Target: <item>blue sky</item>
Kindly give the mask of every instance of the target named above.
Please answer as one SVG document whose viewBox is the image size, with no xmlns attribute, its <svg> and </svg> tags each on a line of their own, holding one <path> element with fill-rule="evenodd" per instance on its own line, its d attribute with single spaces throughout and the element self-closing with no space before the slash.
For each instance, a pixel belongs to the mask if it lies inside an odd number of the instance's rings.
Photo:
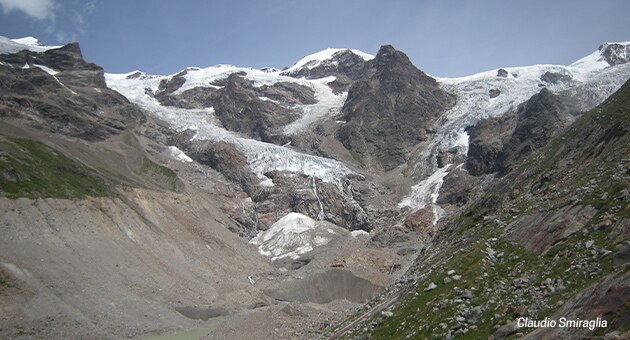
<svg viewBox="0 0 630 340">
<path fill-rule="evenodd" d="M 209 0 L 0 0 L 0 35 L 12 38 L 35 35 L 43 44 L 54 45 L 79 40 L 85 59 L 104 67 L 107 72 L 122 73 L 138 69 L 155 74 L 171 74 L 189 66 L 209 66 L 222 63 L 254 67 L 271 66 L 281 68 L 293 64 L 305 55 L 330 47 L 349 47 L 375 54 L 381 44 L 391 44 L 406 53 L 417 67 L 434 76 L 462 76 L 504 66 L 519 66 L 542 63 L 568 64 L 592 52 L 604 41 L 630 41 L 630 0 L 538 0 L 530 1 L 496 0 L 389 1 L 349 0 L 339 1 Z"/>
</svg>

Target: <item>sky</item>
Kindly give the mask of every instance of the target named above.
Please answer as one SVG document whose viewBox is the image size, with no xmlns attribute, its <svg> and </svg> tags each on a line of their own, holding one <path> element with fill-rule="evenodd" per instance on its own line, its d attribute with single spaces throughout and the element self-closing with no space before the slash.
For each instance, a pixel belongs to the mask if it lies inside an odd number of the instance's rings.
<svg viewBox="0 0 630 340">
<path fill-rule="evenodd" d="M 139 70 L 152 74 L 171 74 L 189 66 L 203 67 L 224 64 L 258 68 L 290 66 L 306 55 L 331 47 L 355 48 L 375 55 L 382 44 L 390 44 L 407 54 L 415 66 L 433 76 L 446 77 L 464 76 L 501 67 L 541 64 L 569 64 L 589 54 L 604 42 L 630 41 L 630 1 L 626 0 L 426 0 L 422 1 L 318 0 L 249 0 L 0 0 L 0 35 L 12 38 L 34 36 L 47 46 L 79 41 L 85 60 L 101 65 L 109 73 L 124 73 Z"/>
</svg>

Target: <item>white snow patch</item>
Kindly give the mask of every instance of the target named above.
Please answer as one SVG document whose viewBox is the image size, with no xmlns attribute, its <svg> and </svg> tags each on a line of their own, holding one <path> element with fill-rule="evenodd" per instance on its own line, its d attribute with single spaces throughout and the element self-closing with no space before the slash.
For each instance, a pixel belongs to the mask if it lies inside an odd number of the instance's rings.
<svg viewBox="0 0 630 340">
<path fill-rule="evenodd" d="M 266 178 L 259 182 L 259 185 L 262 187 L 271 187 L 275 186 L 272 179 L 270 178 Z"/>
<path fill-rule="evenodd" d="M 181 162 L 186 163 L 188 163 L 194 161 L 181 150 L 175 146 L 168 146 L 167 151 L 168 149 L 168 154 L 173 158 Z"/>
<path fill-rule="evenodd" d="M 420 209 L 425 207 L 427 203 L 435 203 L 438 197 L 440 188 L 443 183 L 443 179 L 448 174 L 449 164 L 447 166 L 440 168 L 427 178 L 416 185 L 412 186 L 410 195 L 404 198 L 398 205 L 399 208 L 410 207 L 416 209 Z"/>
<path fill-rule="evenodd" d="M 369 238 L 370 233 L 363 230 L 355 230 L 351 232 L 351 235 L 356 238 L 357 237 L 368 236 Z"/>
<path fill-rule="evenodd" d="M 32 65 L 44 71 L 53 77 L 56 81 L 59 84 L 75 95 L 79 95 L 76 92 L 69 88 L 64 84 L 57 78 L 56 74 L 60 73 L 59 72 L 48 67 L 44 65 L 34 64 Z M 27 68 L 28 64 L 27 64 L 22 68 Z"/>
<path fill-rule="evenodd" d="M 333 91 L 327 84 L 335 80 L 334 76 L 311 80 L 309 82 L 310 87 L 315 91 L 315 99 L 318 101 L 314 104 L 302 106 L 302 116 L 293 122 L 285 126 L 283 131 L 285 135 L 295 135 L 308 129 L 314 123 L 320 121 L 324 118 L 338 115 L 346 100 L 347 96 L 347 92 L 336 94 Z"/>
<path fill-rule="evenodd" d="M 270 257 L 273 260 L 289 257 L 293 259 L 298 259 L 301 255 L 312 251 L 315 247 L 319 247 L 328 244 L 332 239 L 329 228 L 307 216 L 295 212 L 291 212 L 273 224 L 268 230 L 261 232 L 249 242 L 259 246 L 259 251 L 262 255 Z"/>
<path fill-rule="evenodd" d="M 399 208 L 410 207 L 416 210 L 424 208 L 428 204 L 430 204 L 433 212 L 433 225 L 436 225 L 439 220 L 443 215 L 444 211 L 436 203 L 439 196 L 439 192 L 444 181 L 444 177 L 448 174 L 448 169 L 452 166 L 449 164 L 434 172 L 433 174 L 421 182 L 411 188 L 410 194 L 401 201 L 398 205 Z"/>
<path fill-rule="evenodd" d="M 46 66 L 37 64 L 33 64 L 34 67 L 37 67 L 41 69 L 51 75 L 54 76 L 59 73 L 59 72 L 50 68 Z"/>
<path fill-rule="evenodd" d="M 43 46 L 37 39 L 31 36 L 26 37 L 14 39 L 10 39 L 13 41 L 19 44 L 30 46 L 39 46 L 37 47 Z"/>
</svg>

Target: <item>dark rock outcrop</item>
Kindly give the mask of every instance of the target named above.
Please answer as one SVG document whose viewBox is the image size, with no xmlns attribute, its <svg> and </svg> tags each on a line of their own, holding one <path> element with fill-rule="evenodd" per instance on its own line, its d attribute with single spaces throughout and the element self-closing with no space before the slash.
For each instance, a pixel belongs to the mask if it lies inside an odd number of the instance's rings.
<svg viewBox="0 0 630 340">
<path fill-rule="evenodd" d="M 350 88 L 347 100 L 342 110 L 344 120 L 348 122 L 338 130 L 337 137 L 345 147 L 355 153 L 370 165 L 378 169 L 391 170 L 404 163 L 412 147 L 427 139 L 427 130 L 431 129 L 437 116 L 454 105 L 454 97 L 440 89 L 436 81 L 413 66 L 406 55 L 387 44 L 381 48 L 375 58 L 367 63 L 361 79 L 355 82 Z"/>
<path fill-rule="evenodd" d="M 269 193 L 264 202 L 259 203 L 258 212 L 263 216 L 271 216 L 268 221 L 273 222 L 290 212 L 298 212 L 313 218 L 320 218 L 350 230 L 360 229 L 368 231 L 372 228 L 371 222 L 363 209 L 352 197 L 350 193 L 342 192 L 339 187 L 331 183 L 327 183 L 312 177 L 280 171 L 272 171 L 265 175 L 273 180 L 274 187 L 269 188 Z"/>
<path fill-rule="evenodd" d="M 552 84 L 564 83 L 568 83 L 572 81 L 572 79 L 570 75 L 554 72 L 547 71 L 539 78 L 543 81 Z"/>
<path fill-rule="evenodd" d="M 535 150 L 539 149 L 545 145 L 564 128 L 569 125 L 572 120 L 569 110 L 563 103 L 561 98 L 546 89 L 542 89 L 539 93 L 533 96 L 526 102 L 520 105 L 515 114 L 509 113 L 500 117 L 495 117 L 481 120 L 474 126 L 466 129 L 470 136 L 469 148 L 466 163 L 466 169 L 474 176 L 492 173 L 498 171 L 505 173 L 515 164 Z"/>
<path fill-rule="evenodd" d="M 256 90 L 260 95 L 282 103 L 288 105 L 300 104 L 304 105 L 309 104 L 314 104 L 318 101 L 315 98 L 315 92 L 310 88 L 299 84 L 288 82 L 278 82 L 271 85 L 264 85 L 257 89 Z"/>
<path fill-rule="evenodd" d="M 540 211 L 525 215 L 514 222 L 508 227 L 512 232 L 509 238 L 513 240 L 517 241 L 530 251 L 539 254 L 549 249 L 549 247 L 579 231 L 596 215 L 597 211 L 593 206 L 568 206 L 556 211 Z"/>
<path fill-rule="evenodd" d="M 474 126 L 468 128 L 467 131 L 469 135 L 469 147 L 465 167 L 471 175 L 477 176 L 494 172 L 498 170 L 497 160 L 504 145 L 512 135 L 516 121 L 515 113 L 507 113 L 500 117 L 494 117 L 481 120 Z"/>
<path fill-rule="evenodd" d="M 246 157 L 232 145 L 224 142 L 219 142 L 215 143 L 209 142 L 204 142 L 197 144 L 194 148 L 198 151 L 191 153 L 199 163 L 207 165 L 219 172 L 227 179 L 238 185 L 249 195 L 255 197 L 259 191 L 258 180 L 257 176 L 248 168 Z"/>
<path fill-rule="evenodd" d="M 602 57 L 608 64 L 612 66 L 616 65 L 623 64 L 630 62 L 630 45 L 627 45 L 616 43 L 607 44 L 600 45 L 599 50 Z"/>
<path fill-rule="evenodd" d="M 436 203 L 439 205 L 443 205 L 448 204 L 460 207 L 466 204 L 469 200 L 474 188 L 476 182 L 475 178 L 465 171 L 461 170 L 461 168 L 456 168 L 448 173 L 448 175 L 444 177 L 444 181 L 442 186 Z"/>
<path fill-rule="evenodd" d="M 560 98 L 547 89 L 543 89 L 518 108 L 516 115 L 517 119 L 515 128 L 511 137 L 504 146 L 499 156 L 500 168 L 502 172 L 508 171 L 511 166 L 521 160 L 527 155 L 533 151 L 539 149 L 544 146 L 565 127 L 571 123 L 571 118 L 566 107 L 562 102 Z"/>
<path fill-rule="evenodd" d="M 252 90 L 248 80 L 236 74 L 233 74 L 228 77 L 225 87 L 217 91 L 213 104 L 217 117 L 226 129 L 244 133 L 251 137 L 264 141 L 282 143 L 287 142 L 282 139 L 280 131 L 276 128 L 286 125 L 298 117 L 288 109 L 274 102 L 260 99 L 258 95 Z"/>
<path fill-rule="evenodd" d="M 5 65 L 0 65 L 0 117 L 11 117 L 25 120 L 25 124 L 47 131 L 94 141 L 104 139 L 114 134 L 118 134 L 128 127 L 145 119 L 144 114 L 124 97 L 106 86 L 103 69 L 97 65 L 84 61 L 78 44 L 72 43 L 57 49 L 53 49 L 40 53 L 24 50 L 14 54 L 1 54 L 0 59 Z"/>
</svg>

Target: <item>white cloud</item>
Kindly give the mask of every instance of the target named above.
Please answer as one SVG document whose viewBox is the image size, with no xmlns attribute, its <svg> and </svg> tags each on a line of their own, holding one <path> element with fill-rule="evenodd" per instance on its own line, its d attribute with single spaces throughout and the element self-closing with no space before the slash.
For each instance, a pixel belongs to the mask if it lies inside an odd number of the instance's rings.
<svg viewBox="0 0 630 340">
<path fill-rule="evenodd" d="M 54 0 L 0 0 L 0 4 L 5 14 L 14 11 L 21 11 L 31 17 L 36 19 L 41 20 L 48 18 L 54 18 L 54 13 L 55 5 Z"/>
<path fill-rule="evenodd" d="M 89 1 L 84 4 L 83 11 L 86 14 L 91 14 L 95 12 L 96 10 L 97 4 L 97 0 L 93 0 Z"/>
</svg>

